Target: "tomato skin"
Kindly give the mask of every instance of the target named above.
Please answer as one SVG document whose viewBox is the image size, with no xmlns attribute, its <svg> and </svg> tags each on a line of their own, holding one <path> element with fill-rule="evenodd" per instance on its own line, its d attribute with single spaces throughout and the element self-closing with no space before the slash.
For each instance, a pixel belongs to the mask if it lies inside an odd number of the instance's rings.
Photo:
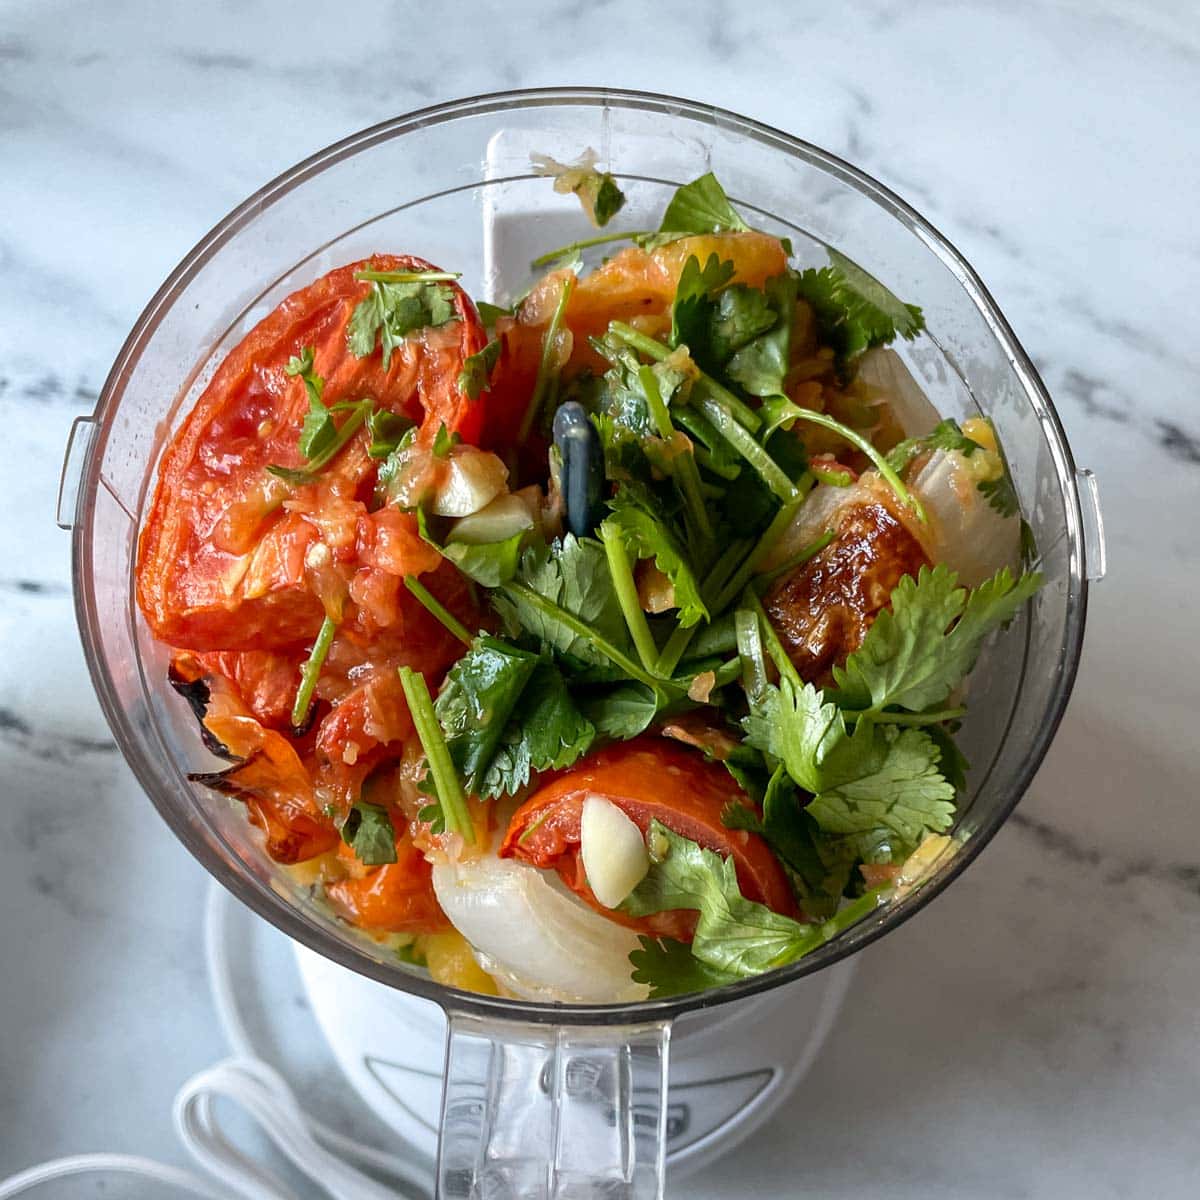
<svg viewBox="0 0 1200 1200">
<path fill-rule="evenodd" d="M 438 903 L 432 884 L 432 867 L 421 852 L 405 839 L 397 839 L 397 862 L 369 869 L 361 878 L 344 880 L 324 885 L 326 896 L 339 915 L 360 928 L 381 932 L 431 933 L 450 928 L 449 923 Z"/>
<path fill-rule="evenodd" d="M 477 441 L 483 422 L 482 407 L 459 391 L 456 380 L 464 358 L 482 348 L 487 339 L 471 300 L 455 286 L 456 322 L 418 334 L 397 348 L 386 371 L 379 350 L 360 359 L 350 353 L 345 337 L 352 312 L 371 287 L 353 276 L 368 265 L 378 270 L 429 270 L 431 266 L 418 258 L 382 255 L 337 269 L 288 297 L 230 352 L 162 456 L 155 494 L 140 536 L 136 584 L 139 604 L 156 639 L 199 651 L 285 648 L 314 637 L 324 615 L 321 603 L 304 582 L 305 555 L 320 536 L 312 521 L 284 508 L 291 495 L 353 492 L 376 464 L 348 446 L 313 485 L 293 489 L 266 473 L 268 463 L 299 467 L 298 434 L 309 404 L 302 383 L 283 371 L 288 359 L 308 345 L 315 348 L 315 371 L 325 379 L 324 403 L 371 398 L 376 404 L 423 421 L 421 435 L 431 440 L 443 422 L 467 441 Z"/>
<path fill-rule="evenodd" d="M 514 813 L 498 853 L 503 857 L 516 857 L 539 867 L 556 869 L 567 885 L 602 914 L 646 933 L 689 940 L 695 927 L 694 912 L 671 912 L 635 919 L 601 906 L 587 886 L 580 856 L 580 831 L 583 802 L 588 795 L 599 795 L 613 802 L 645 832 L 653 819 L 702 846 L 733 859 L 743 895 L 780 912 L 796 916 L 797 910 L 785 873 L 760 836 L 724 827 L 720 813 L 729 801 L 749 802 L 743 791 L 724 768 L 681 746 L 657 737 L 645 736 L 594 753 L 540 788 Z"/>
</svg>

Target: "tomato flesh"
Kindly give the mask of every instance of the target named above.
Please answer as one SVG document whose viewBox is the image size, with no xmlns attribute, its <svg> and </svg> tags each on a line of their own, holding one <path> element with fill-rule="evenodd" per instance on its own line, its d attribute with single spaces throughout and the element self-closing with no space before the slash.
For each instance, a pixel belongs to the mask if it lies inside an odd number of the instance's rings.
<svg viewBox="0 0 1200 1200">
<path fill-rule="evenodd" d="M 720 813 L 730 801 L 748 803 L 747 796 L 723 767 L 684 747 L 659 738 L 645 736 L 595 753 L 537 790 L 513 815 L 499 851 L 501 857 L 515 857 L 544 869 L 555 869 L 573 891 L 604 915 L 648 934 L 690 940 L 697 916 L 691 911 L 673 911 L 635 919 L 601 905 L 588 887 L 580 854 L 582 807 L 587 796 L 601 796 L 619 807 L 644 833 L 654 818 L 676 833 L 733 860 L 743 895 L 780 912 L 795 915 L 797 910 L 786 875 L 760 835 L 725 828 Z"/>
</svg>

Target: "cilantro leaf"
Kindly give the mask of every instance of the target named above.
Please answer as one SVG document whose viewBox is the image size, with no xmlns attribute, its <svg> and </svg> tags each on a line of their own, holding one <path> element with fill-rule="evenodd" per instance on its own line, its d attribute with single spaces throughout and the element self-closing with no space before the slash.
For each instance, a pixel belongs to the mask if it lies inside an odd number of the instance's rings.
<svg viewBox="0 0 1200 1200">
<path fill-rule="evenodd" d="M 597 176 L 595 182 L 589 184 L 588 188 L 593 220 L 596 226 L 603 228 L 625 205 L 626 197 L 610 173 L 604 173 Z"/>
<path fill-rule="evenodd" d="M 347 328 L 347 340 L 350 351 L 356 357 L 362 358 L 372 353 L 377 343 L 381 346 L 384 370 L 388 369 L 393 351 L 410 334 L 424 327 L 439 326 L 458 318 L 454 308 L 455 290 L 441 281 L 415 280 L 392 282 L 377 279 L 372 281 L 367 296 L 356 305 Z"/>
<path fill-rule="evenodd" d="M 958 452 L 968 457 L 983 447 L 963 433 L 957 422 L 951 417 L 940 421 L 929 434 L 919 437 L 907 438 L 896 445 L 887 455 L 888 465 L 898 473 L 903 472 L 915 457 L 927 450 L 936 449 Z"/>
<path fill-rule="evenodd" d="M 797 961 L 876 908 L 880 892 L 868 893 L 820 925 L 806 925 L 745 898 L 740 891 L 732 858 L 724 858 L 652 820 L 646 837 L 649 845 L 665 847 L 665 854 L 658 854 L 646 877 L 620 907 L 634 917 L 675 909 L 689 909 L 700 913 L 690 951 L 702 966 L 718 975 L 688 974 L 687 979 L 729 982 Z M 632 961 L 644 972 L 666 971 L 664 956 L 673 950 L 661 943 L 656 952 Z M 677 950 L 664 983 L 682 976 Z M 644 942 L 642 951 L 652 951 Z"/>
<path fill-rule="evenodd" d="M 788 272 L 766 280 L 764 294 L 771 320 L 752 337 L 737 347 L 726 365 L 727 376 L 752 395 L 767 396 L 784 393 L 791 349 L 791 338 L 795 315 L 797 286 L 795 273 Z"/>
<path fill-rule="evenodd" d="M 569 534 L 549 545 L 528 547 L 521 556 L 515 580 L 587 626 L 589 630 L 623 652 L 629 646 L 628 629 L 613 585 L 603 545 L 592 539 L 578 539 Z M 558 653 L 587 664 L 607 665 L 611 660 L 589 639 L 516 590 L 492 595 L 492 602 L 511 630 L 523 630 Z"/>
<path fill-rule="evenodd" d="M 360 800 L 352 806 L 340 828 L 342 840 L 351 847 L 359 861 L 366 865 L 379 865 L 396 862 L 395 832 L 387 808 Z"/>
<path fill-rule="evenodd" d="M 473 400 L 477 399 L 482 392 L 490 389 L 490 378 L 501 353 L 502 345 L 500 339 L 494 338 L 483 349 L 465 359 L 457 380 L 458 390 Z"/>
<path fill-rule="evenodd" d="M 377 459 L 386 459 L 399 447 L 406 434 L 415 427 L 415 422 L 406 416 L 394 413 L 386 409 L 374 409 L 367 418 L 367 427 L 370 440 L 368 451 L 369 457 Z"/>
<path fill-rule="evenodd" d="M 656 513 L 647 501 L 646 493 L 634 490 L 627 485 L 619 489 L 615 498 L 608 503 L 612 513 L 603 523 L 602 528 L 615 530 L 630 553 L 641 559 L 653 558 L 656 565 L 671 581 L 679 624 L 686 628 L 708 619 L 709 614 L 700 593 L 700 587 L 693 569 L 684 552 L 661 513 Z"/>
<path fill-rule="evenodd" d="M 671 346 L 687 344 L 695 357 L 698 351 L 702 352 L 708 338 L 707 329 L 714 306 L 713 297 L 730 282 L 735 272 L 733 261 L 721 261 L 716 253 L 711 253 L 703 267 L 695 255 L 689 256 L 679 277 L 671 310 L 672 319 Z"/>
<path fill-rule="evenodd" d="M 808 682 L 798 689 L 784 676 L 777 687 L 768 687 L 766 697 L 757 710 L 742 720 L 747 743 L 783 762 L 792 778 L 804 789 L 814 794 L 872 773 L 880 768 L 887 753 L 870 721 L 859 720 L 852 736 L 848 733 L 844 716 L 835 704 L 825 701 L 823 693 Z"/>
<path fill-rule="evenodd" d="M 827 789 L 810 802 L 807 809 L 824 831 L 837 834 L 872 834 L 883 828 L 910 846 L 917 846 L 926 831 L 941 832 L 950 827 L 953 818 L 955 789 L 938 770 L 941 753 L 933 739 L 922 729 L 888 726 L 878 731 L 882 743 L 886 748 L 886 757 L 874 772 Z"/>
<path fill-rule="evenodd" d="M 573 193 L 579 199 L 585 214 L 594 226 L 603 227 L 625 204 L 625 197 L 611 173 L 598 171 L 595 166 L 597 159 L 595 152 L 589 148 L 574 164 L 564 164 L 547 155 L 533 154 L 530 159 L 538 173 L 553 177 L 555 191 L 562 194 Z"/>
<path fill-rule="evenodd" d="M 477 301 L 476 310 L 481 322 L 486 330 L 491 331 L 500 317 L 512 316 L 514 312 L 514 307 L 503 307 L 484 301 Z"/>
<path fill-rule="evenodd" d="M 581 710 L 594 726 L 599 736 L 614 740 L 629 740 L 647 729 L 660 710 L 658 699 L 651 690 L 638 683 L 623 683 L 605 691 L 584 697 L 580 702 Z"/>
<path fill-rule="evenodd" d="M 526 684 L 484 777 L 480 794 L 487 797 L 515 794 L 529 782 L 532 772 L 565 769 L 588 751 L 596 735 L 596 729 L 575 704 L 559 669 L 549 659 L 540 659 Z"/>
<path fill-rule="evenodd" d="M 518 532 L 506 539 L 490 543 L 472 543 L 451 541 L 444 544 L 440 543 L 432 532 L 424 509 L 417 508 L 418 532 L 423 539 L 457 567 L 466 576 L 484 587 L 495 588 L 513 578 L 517 572 L 524 532 Z"/>
<path fill-rule="evenodd" d="M 486 775 L 514 708 L 539 662 L 538 656 L 498 639 L 483 635 L 476 639 L 470 650 L 451 667 L 434 706 L 454 768 L 462 779 L 468 792 L 481 793 Z"/>
<path fill-rule="evenodd" d="M 708 965 L 693 955 L 689 945 L 669 938 L 657 939 L 639 935 L 641 948 L 630 953 L 629 958 L 633 966 L 632 981 L 650 986 L 649 999 L 659 999 L 699 991 L 736 981 L 740 976 Z"/>
<path fill-rule="evenodd" d="M 821 340 L 836 351 L 839 359 L 845 363 L 873 346 L 889 344 L 897 336 L 912 340 L 924 327 L 924 318 L 918 307 L 900 302 L 883 285 L 836 251 L 829 250 L 832 266 L 819 269 L 807 269 L 795 275 L 798 295 L 812 307 Z"/>
<path fill-rule="evenodd" d="M 727 364 L 730 358 L 776 325 L 779 314 L 768 291 L 741 284 L 735 284 L 719 293 L 711 316 L 707 357 L 713 364 Z"/>
<path fill-rule="evenodd" d="M 454 447 L 462 440 L 457 431 L 450 433 L 444 421 L 440 425 L 433 442 L 432 449 L 433 456 L 437 458 L 446 458 Z"/>
<path fill-rule="evenodd" d="M 1019 503 L 1013 483 L 1006 466 L 1001 474 L 990 480 L 983 480 L 977 483 L 978 490 L 986 499 L 991 507 L 1001 516 L 1007 518 L 1015 517 L 1020 511 Z"/>
<path fill-rule="evenodd" d="M 309 409 L 304 419 L 298 444 L 301 454 L 307 459 L 315 458 L 332 445 L 336 438 L 337 431 L 330 411 L 323 402 L 324 379 L 315 373 L 314 367 L 315 349 L 311 345 L 302 349 L 301 355 L 290 357 L 284 369 L 288 376 L 301 378 L 307 394 Z"/>
<path fill-rule="evenodd" d="M 994 628 L 1009 621 L 1042 584 L 1041 574 L 1026 572 L 1016 582 L 1006 567 L 969 593 L 957 586 L 957 575 L 941 564 L 931 570 L 923 566 L 916 580 L 906 575 L 892 592 L 890 610 L 881 612 L 856 652 L 849 656 L 844 666 L 834 668 L 834 676 L 840 690 L 839 703 L 876 712 L 890 705 L 920 712 L 942 702 L 973 667 L 984 637 Z"/>
<path fill-rule="evenodd" d="M 749 227 L 732 206 L 724 190 L 713 173 L 709 172 L 678 189 L 665 210 L 659 233 L 676 235 L 698 235 L 731 231 L 746 231 Z"/>
</svg>

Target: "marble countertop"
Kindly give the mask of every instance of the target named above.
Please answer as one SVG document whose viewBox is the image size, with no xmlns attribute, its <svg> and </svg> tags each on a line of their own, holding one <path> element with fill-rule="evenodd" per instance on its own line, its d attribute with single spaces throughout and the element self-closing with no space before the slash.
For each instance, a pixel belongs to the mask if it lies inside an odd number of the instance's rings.
<svg viewBox="0 0 1200 1200">
<path fill-rule="evenodd" d="M 1080 462 L 1098 473 L 1107 518 L 1110 577 L 1094 591 L 1079 685 L 1054 747 L 1021 809 L 961 881 L 919 917 L 866 952 L 841 1020 L 792 1110 L 687 1188 L 694 1197 L 807 1193 L 824 1197 L 1193 1197 L 1200 1172 L 1200 824 L 1191 746 L 1200 699 L 1192 584 L 1200 570 L 1200 419 L 1194 399 L 1200 356 L 1188 333 L 1200 286 L 1195 200 L 1200 191 L 1200 16 L 1188 0 L 1055 4 L 866 0 L 852 7 L 762 0 L 757 5 L 658 3 L 480 5 L 487 15 L 431 28 L 406 5 L 234 2 L 206 5 L 30 0 L 0 10 L 0 421 L 7 445 L 0 498 L 0 1174 L 56 1154 L 107 1148 L 183 1162 L 169 1125 L 169 1101 L 184 1078 L 226 1052 L 207 992 L 199 941 L 206 878 L 137 792 L 94 701 L 74 628 L 67 537 L 52 526 L 59 467 L 71 418 L 91 409 L 110 362 L 145 301 L 186 250 L 237 201 L 292 162 L 361 126 L 440 99 L 506 87 L 588 81 L 696 96 L 792 131 L 856 162 L 918 206 L 975 264 L 1045 376 Z"/>
</svg>

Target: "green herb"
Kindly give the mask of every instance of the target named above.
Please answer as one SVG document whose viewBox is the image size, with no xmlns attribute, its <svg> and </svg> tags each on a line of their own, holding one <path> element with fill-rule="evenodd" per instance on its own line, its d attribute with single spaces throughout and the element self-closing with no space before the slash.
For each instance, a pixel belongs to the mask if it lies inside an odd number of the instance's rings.
<svg viewBox="0 0 1200 1200">
<path fill-rule="evenodd" d="M 397 859 L 394 830 L 388 810 L 384 807 L 360 800 L 352 806 L 341 826 L 340 831 L 342 840 L 351 847 L 359 861 L 365 865 L 372 866 L 395 863 Z"/>
<path fill-rule="evenodd" d="M 666 847 L 646 876 L 620 908 L 633 917 L 678 909 L 691 909 L 699 914 L 691 950 L 694 957 L 727 980 L 752 976 L 795 961 L 819 947 L 842 930 L 873 911 L 879 902 L 879 893 L 869 893 L 822 925 L 805 925 L 742 896 L 732 858 L 725 859 L 670 830 L 654 819 L 647 833 L 648 843 Z M 637 960 L 645 982 L 660 983 L 650 972 L 663 967 L 662 955 Z"/>
<path fill-rule="evenodd" d="M 724 190 L 713 173 L 709 172 L 677 190 L 664 213 L 659 232 L 677 237 L 687 235 L 699 235 L 732 231 L 747 231 L 749 227 L 732 206 Z"/>
<path fill-rule="evenodd" d="M 796 307 L 797 286 L 794 272 L 785 272 L 766 281 L 764 294 L 766 310 L 760 323 L 746 326 L 746 332 L 756 331 L 754 336 L 740 343 L 729 342 L 733 352 L 725 367 L 726 375 L 751 395 L 766 396 L 784 393 L 791 351 L 791 339 Z"/>
<path fill-rule="evenodd" d="M 266 471 L 289 483 L 299 486 L 314 482 L 323 470 L 349 442 L 362 426 L 372 409 L 371 401 L 365 399 L 357 402 L 336 405 L 326 412 L 348 411 L 349 415 L 335 431 L 333 440 L 310 459 L 304 468 L 289 468 L 274 464 L 267 465 Z M 304 425 L 310 428 L 309 421 L 307 417 Z M 305 443 L 305 436 L 302 431 L 301 442 Z M 311 447 L 311 439 L 307 444 Z"/>
<path fill-rule="evenodd" d="M 898 336 L 911 340 L 924 328 L 923 316 L 919 307 L 902 303 L 880 283 L 850 260 L 833 250 L 828 251 L 833 266 L 817 269 L 807 269 L 796 275 L 798 295 L 812 306 L 821 342 L 833 347 L 842 363 L 848 362 L 869 348 L 888 344 Z"/>
<path fill-rule="evenodd" d="M 406 434 L 415 427 L 415 422 L 406 416 L 393 413 L 386 409 L 375 409 L 365 418 L 370 440 L 368 448 L 369 456 L 376 459 L 386 459 L 399 447 Z"/>
<path fill-rule="evenodd" d="M 503 307 L 484 301 L 478 301 L 475 307 L 481 322 L 486 330 L 491 331 L 500 317 L 508 317 L 514 314 L 514 307 Z"/>
<path fill-rule="evenodd" d="M 679 277 L 671 312 L 672 318 L 671 345 L 676 347 L 687 343 L 694 359 L 700 361 L 709 339 L 709 327 L 716 305 L 713 297 L 730 282 L 735 272 L 735 265 L 730 261 L 721 261 L 716 253 L 712 253 L 703 267 L 696 256 L 689 256 Z"/>
<path fill-rule="evenodd" d="M 864 437 L 856 431 L 825 414 L 797 406 L 785 397 L 779 396 L 771 399 L 772 410 L 778 417 L 780 425 L 785 429 L 795 420 L 816 424 L 839 435 L 867 456 L 901 501 L 913 510 L 920 521 L 925 522 L 926 515 L 923 507 L 917 497 L 911 494 L 896 472 L 881 453 Z"/>
<path fill-rule="evenodd" d="M 469 647 L 473 641 L 472 635 L 463 624 L 438 601 L 436 597 L 413 575 L 405 575 L 404 582 L 406 588 L 448 631 Z"/>
<path fill-rule="evenodd" d="M 455 309 L 456 290 L 441 280 L 456 278 L 450 273 L 367 272 L 358 272 L 355 278 L 372 281 L 368 295 L 355 306 L 347 330 L 348 347 L 354 356 L 361 358 L 373 353 L 377 344 L 381 345 L 384 370 L 389 369 L 392 352 L 412 333 L 426 327 L 436 327 L 458 318 Z"/>
<path fill-rule="evenodd" d="M 624 683 L 603 692 L 583 697 L 580 701 L 581 710 L 594 726 L 598 736 L 616 740 L 626 740 L 636 736 L 648 728 L 659 712 L 661 707 L 658 696 L 650 689 L 638 683 Z"/>
<path fill-rule="evenodd" d="M 826 919 L 835 913 L 857 856 L 849 845 L 834 842 L 822 834 L 814 818 L 803 809 L 794 783 L 781 763 L 770 777 L 762 797 L 762 815 L 742 803 L 732 802 L 721 814 L 726 827 L 755 833 L 763 837 L 784 867 L 807 916 Z"/>
<path fill-rule="evenodd" d="M 767 698 L 769 685 L 761 634 L 761 628 L 757 613 L 748 609 L 737 609 L 734 614 L 734 622 L 738 653 L 742 666 L 744 687 L 752 709 L 761 706 Z"/>
<path fill-rule="evenodd" d="M 454 447 L 460 443 L 462 437 L 456 432 L 450 432 L 444 421 L 440 425 L 432 445 L 432 453 L 434 457 L 441 459 L 447 458 Z"/>
<path fill-rule="evenodd" d="M 629 232 L 616 232 L 594 236 L 576 241 L 542 254 L 531 262 L 531 267 L 535 269 L 563 264 L 565 260 L 572 259 L 582 250 L 599 245 L 625 240 L 647 238 L 655 236 L 648 231 L 631 231 Z"/>
<path fill-rule="evenodd" d="M 881 611 L 858 650 L 833 672 L 840 691 L 839 700 L 846 707 L 877 713 L 891 705 L 918 712 L 941 703 L 974 666 L 983 638 L 994 628 L 1009 621 L 1042 584 L 1039 573 L 1025 573 L 1016 582 L 1006 567 L 970 593 L 957 586 L 957 575 L 941 564 L 931 570 L 923 566 L 916 580 L 906 575 L 892 592 L 890 610 Z"/>
<path fill-rule="evenodd" d="M 502 343 L 499 338 L 491 340 L 482 350 L 467 357 L 458 376 L 457 384 L 460 391 L 474 401 L 482 392 L 490 389 L 490 378 L 501 353 Z"/>
<path fill-rule="evenodd" d="M 641 606 L 622 527 L 611 516 L 601 523 L 598 531 L 604 548 L 614 589 L 634 645 L 644 667 L 649 671 L 653 670 L 658 659 L 658 649 Z"/>
<path fill-rule="evenodd" d="M 474 640 L 469 651 L 451 667 L 434 706 L 451 760 L 468 792 L 482 794 L 485 776 L 515 706 L 539 662 L 539 657 L 497 638 L 482 636 Z"/>
<path fill-rule="evenodd" d="M 408 458 L 406 452 L 415 442 L 419 428 L 414 424 L 401 437 L 380 466 L 376 476 L 374 500 L 377 507 L 391 502 L 395 499 L 403 468 Z"/>
<path fill-rule="evenodd" d="M 686 508 L 686 516 L 693 541 L 698 540 L 705 551 L 713 537 L 713 529 L 701 491 L 701 483 L 694 454 L 686 451 L 670 457 L 669 463 L 671 474 Z M 659 385 L 659 377 L 663 370 L 663 363 L 655 366 L 641 366 L 638 371 L 638 378 L 644 392 L 650 417 L 663 441 L 673 441 L 676 433 L 668 407 L 669 397 L 664 398 Z"/>
<path fill-rule="evenodd" d="M 654 510 L 645 493 L 626 485 L 618 488 L 616 496 L 608 503 L 612 513 L 601 526 L 602 536 L 606 526 L 611 534 L 620 538 L 623 545 L 639 559 L 653 558 L 656 565 L 671 582 L 680 625 L 689 627 L 709 618 L 693 569 L 684 551 L 672 533 L 662 513 Z"/>
<path fill-rule="evenodd" d="M 560 671 L 550 659 L 540 659 L 525 687 L 484 778 L 481 796 L 513 795 L 527 785 L 533 773 L 564 769 L 586 754 L 595 739 L 597 730 L 576 704 Z"/>
<path fill-rule="evenodd" d="M 877 732 L 887 752 L 876 771 L 826 789 L 809 803 L 807 811 L 827 833 L 872 835 L 882 829 L 896 836 L 909 847 L 917 846 L 926 832 L 940 832 L 950 827 L 953 818 L 955 789 L 939 772 L 940 750 L 928 733 L 919 729 L 887 727 Z"/>
<path fill-rule="evenodd" d="M 575 275 L 569 275 L 564 279 L 551 320 L 543 336 L 538 371 L 531 397 L 521 422 L 517 438 L 518 444 L 524 444 L 546 402 L 548 395 L 551 396 L 557 383 L 558 371 L 552 364 L 556 353 L 557 336 L 576 282 Z"/>
<path fill-rule="evenodd" d="M 473 825 L 462 788 L 439 724 L 424 677 L 405 664 L 398 672 L 417 734 L 426 755 L 429 782 L 437 799 L 437 812 L 429 815 L 438 817 L 446 830 L 460 834 L 468 844 L 474 844 L 475 837 Z M 435 806 L 428 806 L 423 812 Z"/>
<path fill-rule="evenodd" d="M 1012 480 L 1005 465 L 1000 475 L 994 479 L 978 481 L 977 488 L 993 509 L 1001 516 L 1007 518 L 1015 517 L 1020 512 L 1019 501 Z"/>
<path fill-rule="evenodd" d="M 291 714 L 291 725 L 298 729 L 303 727 L 306 722 L 317 682 L 337 629 L 337 622 L 327 615 L 323 621 L 317 636 L 306 660 L 300 669 L 301 681 L 294 702 Z"/>
<path fill-rule="evenodd" d="M 633 966 L 632 981 L 650 986 L 649 999 L 659 999 L 700 991 L 738 981 L 739 975 L 709 966 L 694 956 L 689 945 L 667 938 L 661 940 L 639 935 L 641 949 L 632 951 L 629 956 Z"/>
<path fill-rule="evenodd" d="M 303 423 L 298 445 L 301 453 L 307 460 L 316 457 L 333 444 L 336 437 L 336 429 L 330 411 L 323 402 L 324 379 L 314 372 L 314 346 L 303 347 L 301 356 L 292 356 L 284 368 L 286 375 L 301 377 L 307 394 L 309 409 Z"/>
<path fill-rule="evenodd" d="M 980 444 L 965 435 L 954 418 L 947 418 L 940 421 L 928 435 L 906 439 L 897 444 L 887 455 L 887 462 L 898 474 L 903 472 L 915 457 L 928 450 L 939 449 L 958 452 L 968 457 L 981 448 Z"/>
<path fill-rule="evenodd" d="M 418 533 L 425 541 L 451 562 L 466 576 L 484 587 L 495 588 L 508 581 L 516 574 L 521 554 L 521 546 L 525 536 L 523 532 L 516 533 L 506 539 L 494 543 L 439 542 L 432 532 L 424 509 L 417 508 Z"/>
<path fill-rule="evenodd" d="M 613 666 L 624 675 L 651 689 L 657 695 L 665 695 L 666 684 L 642 668 L 627 652 L 631 646 L 623 612 L 610 575 L 605 550 L 598 542 L 569 535 L 549 546 L 532 546 L 523 553 L 517 577 L 505 583 L 491 599 L 510 631 L 524 631 L 571 663 L 595 666 Z"/>
</svg>

